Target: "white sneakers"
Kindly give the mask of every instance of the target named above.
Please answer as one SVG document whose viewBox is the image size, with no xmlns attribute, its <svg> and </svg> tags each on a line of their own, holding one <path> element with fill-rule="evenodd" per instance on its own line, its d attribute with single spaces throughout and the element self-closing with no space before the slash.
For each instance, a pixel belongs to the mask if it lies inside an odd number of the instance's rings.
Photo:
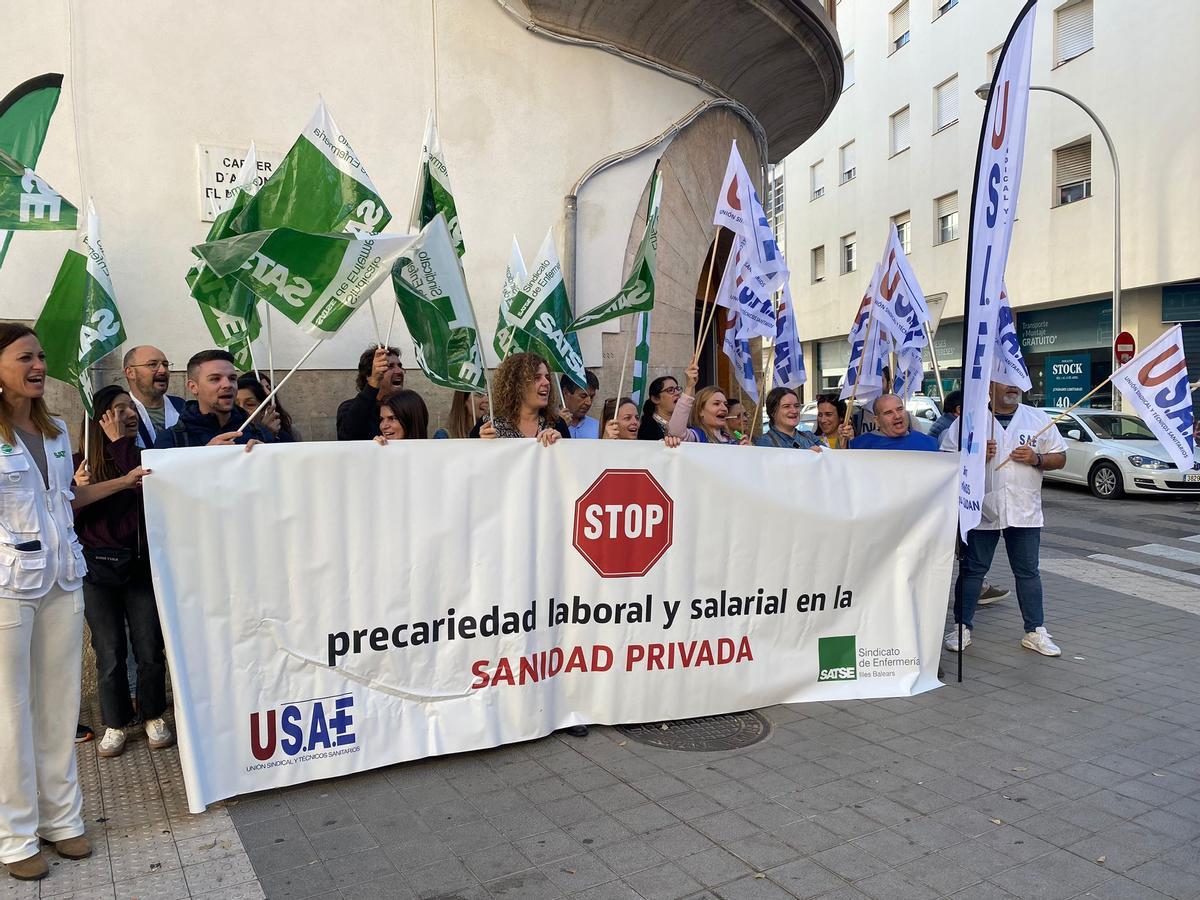
<svg viewBox="0 0 1200 900">
<path fill-rule="evenodd" d="M 944 643 L 944 648 L 952 652 L 959 652 L 972 644 L 971 628 L 962 627 L 962 642 L 960 647 L 959 638 L 959 630 L 957 626 L 945 636 Z"/>
<path fill-rule="evenodd" d="M 126 743 L 126 733 L 124 729 L 114 728 L 107 728 L 98 748 L 98 756 L 106 758 L 118 757 L 124 752 Z"/>
<path fill-rule="evenodd" d="M 1045 627 L 1039 626 L 1035 631 L 1026 633 L 1020 642 L 1023 647 L 1034 651 L 1046 656 L 1056 657 L 1061 655 L 1061 649 L 1054 643 Z M 973 643 L 971 629 L 964 627 L 962 631 L 962 641 L 960 646 L 959 637 L 959 631 L 957 627 L 947 633 L 944 639 L 944 648 L 952 652 L 959 652 Z"/>
<path fill-rule="evenodd" d="M 174 737 L 162 717 L 149 720 L 144 724 L 150 748 L 155 750 L 167 748 L 174 743 Z"/>
<path fill-rule="evenodd" d="M 1021 646 L 1047 656 L 1056 657 L 1061 655 L 1061 650 L 1052 640 L 1045 627 L 1039 626 L 1032 632 L 1026 633 L 1021 641 Z"/>
<path fill-rule="evenodd" d="M 175 738 L 163 718 L 150 719 L 144 725 L 150 748 L 156 750 L 167 748 L 174 744 Z M 98 756 L 105 758 L 111 758 L 119 756 L 126 750 L 127 734 L 125 729 L 107 728 L 98 748 Z"/>
</svg>

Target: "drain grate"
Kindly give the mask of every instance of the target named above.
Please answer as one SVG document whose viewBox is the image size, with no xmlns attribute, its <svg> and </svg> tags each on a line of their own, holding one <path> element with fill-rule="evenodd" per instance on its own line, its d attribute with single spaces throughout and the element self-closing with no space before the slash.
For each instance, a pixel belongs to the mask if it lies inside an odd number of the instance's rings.
<svg viewBox="0 0 1200 900">
<path fill-rule="evenodd" d="M 757 743 L 769 736 L 771 729 L 769 721 L 758 712 L 750 711 L 688 719 L 617 726 L 618 730 L 631 739 L 645 745 L 668 750 L 700 752 L 742 749 Z"/>
</svg>

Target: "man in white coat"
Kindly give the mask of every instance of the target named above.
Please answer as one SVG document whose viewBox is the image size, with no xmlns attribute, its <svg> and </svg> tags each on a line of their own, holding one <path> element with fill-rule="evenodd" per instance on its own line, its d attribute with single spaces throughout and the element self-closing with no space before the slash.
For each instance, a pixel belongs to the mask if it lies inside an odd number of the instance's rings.
<svg viewBox="0 0 1200 900">
<path fill-rule="evenodd" d="M 184 404 L 184 398 L 167 395 L 170 376 L 170 364 L 163 352 L 152 344 L 132 347 L 125 355 L 123 362 L 124 372 L 134 403 L 139 415 L 138 446 L 146 449 L 154 446 L 158 431 L 171 428 L 177 423 Z"/>
<path fill-rule="evenodd" d="M 1062 655 L 1044 626 L 1043 591 L 1039 568 L 1040 534 L 1044 522 L 1041 504 L 1042 473 L 1064 467 L 1066 459 L 1064 442 L 1046 413 L 1020 402 L 1021 392 L 1017 387 L 993 382 L 990 389 L 994 439 L 988 439 L 986 489 L 980 524 L 969 533 L 955 587 L 954 622 L 963 624 L 961 647 L 957 627 L 945 636 L 945 648 L 957 653 L 972 643 L 973 619 L 984 580 L 990 568 L 1001 534 L 1015 578 L 1018 600 L 1024 624 L 1021 646 L 1048 656 Z M 942 449 L 958 450 L 959 428 L 955 424 L 942 433 Z"/>
</svg>

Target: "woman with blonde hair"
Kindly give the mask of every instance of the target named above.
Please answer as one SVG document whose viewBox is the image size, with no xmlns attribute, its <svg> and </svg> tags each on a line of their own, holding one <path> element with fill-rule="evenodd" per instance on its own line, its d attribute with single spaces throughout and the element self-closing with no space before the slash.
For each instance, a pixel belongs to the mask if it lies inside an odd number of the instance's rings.
<svg viewBox="0 0 1200 900">
<path fill-rule="evenodd" d="M 725 394 L 719 387 L 709 386 L 695 392 L 699 374 L 698 367 L 694 363 L 685 370 L 686 386 L 671 415 L 668 431 L 669 435 L 688 442 L 712 443 L 730 445 L 749 445 L 749 436 L 735 442 L 725 429 L 725 422 L 728 406 Z"/>
<path fill-rule="evenodd" d="M 488 398 L 486 394 L 469 393 L 462 391 L 455 391 L 451 405 L 446 427 L 438 428 L 432 437 L 436 439 L 465 438 L 471 437 L 471 432 L 489 412 Z"/>
<path fill-rule="evenodd" d="M 558 414 L 552 395 L 549 364 L 542 356 L 531 352 L 521 352 L 510 355 L 502 361 L 493 378 L 491 415 L 473 430 L 472 435 L 486 439 L 503 438 L 535 438 L 546 447 L 562 438 L 570 436 L 566 425 Z"/>
</svg>

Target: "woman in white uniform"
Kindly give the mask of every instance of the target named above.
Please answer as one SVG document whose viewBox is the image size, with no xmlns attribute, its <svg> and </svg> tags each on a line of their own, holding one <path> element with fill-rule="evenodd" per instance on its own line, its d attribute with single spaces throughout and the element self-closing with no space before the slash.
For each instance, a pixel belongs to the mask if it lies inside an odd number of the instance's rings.
<svg viewBox="0 0 1200 900">
<path fill-rule="evenodd" d="M 102 484 L 72 488 L 72 453 L 64 421 L 49 414 L 43 399 L 46 368 L 44 354 L 32 328 L 0 322 L 0 761 L 0 859 L 14 878 L 31 881 L 46 876 L 49 867 L 39 848 L 39 838 L 50 844 L 61 858 L 82 859 L 92 854 L 81 816 L 82 799 L 77 777 L 74 736 L 80 701 L 83 601 L 81 583 L 86 570 L 82 550 L 73 530 L 73 510 L 115 492 L 119 487 Z"/>
</svg>

